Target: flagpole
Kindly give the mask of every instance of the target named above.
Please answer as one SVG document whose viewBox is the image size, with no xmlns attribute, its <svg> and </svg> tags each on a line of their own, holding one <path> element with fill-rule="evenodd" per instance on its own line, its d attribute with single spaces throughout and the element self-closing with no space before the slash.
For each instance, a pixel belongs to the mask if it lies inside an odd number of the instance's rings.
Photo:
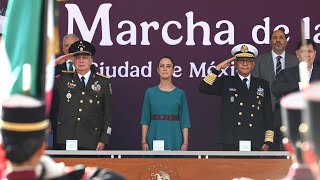
<svg viewBox="0 0 320 180">
<path fill-rule="evenodd" d="M 45 89 L 46 71 L 47 51 L 47 20 L 48 12 L 47 14 L 48 8 L 48 0 L 43 0 L 42 6 L 41 25 L 40 33 L 39 48 L 40 49 L 39 54 L 40 59 L 38 67 L 39 76 L 37 78 L 37 84 L 39 84 L 39 85 L 36 90 L 37 94 L 36 96 L 42 99 L 44 99 L 45 95 Z"/>
</svg>

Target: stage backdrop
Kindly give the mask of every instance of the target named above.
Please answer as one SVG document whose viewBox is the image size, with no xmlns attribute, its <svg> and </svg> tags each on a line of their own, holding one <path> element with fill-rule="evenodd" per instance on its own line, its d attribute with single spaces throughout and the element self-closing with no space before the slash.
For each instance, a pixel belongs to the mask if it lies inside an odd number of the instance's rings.
<svg viewBox="0 0 320 180">
<path fill-rule="evenodd" d="M 219 129 L 219 110 L 220 102 L 219 97 L 202 94 L 198 92 L 198 84 L 209 71 L 211 67 L 216 65 L 223 60 L 231 57 L 230 51 L 234 45 L 241 43 L 250 43 L 256 46 L 260 54 L 271 51 L 269 43 L 270 32 L 280 27 L 284 27 L 289 38 L 287 52 L 294 52 L 295 45 L 301 37 L 301 19 L 304 23 L 305 37 L 314 39 L 319 44 L 320 24 L 318 9 L 320 2 L 314 1 L 291 1 L 287 0 L 279 1 L 274 0 L 263 2 L 253 0 L 235 1 L 231 0 L 215 1 L 210 0 L 184 1 L 163 0 L 159 1 L 141 0 L 118 0 L 114 1 L 100 0 L 72 0 L 59 2 L 60 15 L 59 19 L 61 42 L 62 36 L 68 33 L 74 33 L 82 39 L 92 42 L 96 46 L 97 52 L 94 59 L 98 72 L 112 77 L 113 97 L 113 121 L 112 140 L 107 149 L 131 150 L 140 149 L 141 135 L 140 119 L 144 93 L 147 88 L 158 85 L 159 81 L 156 69 L 159 58 L 163 56 L 171 56 L 176 62 L 174 84 L 186 92 L 188 101 L 191 120 L 190 139 L 189 146 L 190 150 L 217 150 L 216 140 Z M 228 75 L 235 75 L 235 69 L 232 65 L 223 74 Z"/>
</svg>

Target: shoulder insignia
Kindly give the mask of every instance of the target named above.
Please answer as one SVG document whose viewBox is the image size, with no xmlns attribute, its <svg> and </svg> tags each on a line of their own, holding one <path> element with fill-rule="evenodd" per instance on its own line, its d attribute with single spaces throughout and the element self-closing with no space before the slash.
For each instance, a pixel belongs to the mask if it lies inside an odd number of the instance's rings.
<svg viewBox="0 0 320 180">
<path fill-rule="evenodd" d="M 62 73 L 75 73 L 75 71 L 72 71 L 62 70 Z"/>
<path fill-rule="evenodd" d="M 102 74 L 97 73 L 95 74 L 101 77 L 103 77 L 109 79 L 111 78 L 108 76 L 106 76 Z"/>
</svg>

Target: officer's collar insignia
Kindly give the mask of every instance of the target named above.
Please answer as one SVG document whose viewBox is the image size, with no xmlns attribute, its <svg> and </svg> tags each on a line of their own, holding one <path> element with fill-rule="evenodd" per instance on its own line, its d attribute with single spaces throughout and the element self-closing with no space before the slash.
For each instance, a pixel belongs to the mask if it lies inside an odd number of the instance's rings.
<svg viewBox="0 0 320 180">
<path fill-rule="evenodd" d="M 72 81 L 73 82 L 68 82 L 67 84 L 68 88 L 75 88 L 76 86 L 76 84 Z"/>
<path fill-rule="evenodd" d="M 257 95 L 264 97 L 264 89 L 259 86 L 259 88 L 257 88 Z"/>
<path fill-rule="evenodd" d="M 92 83 L 92 87 L 91 85 L 92 90 L 97 91 L 101 91 L 101 84 L 100 86 L 99 81 L 96 81 L 93 85 Z"/>
<path fill-rule="evenodd" d="M 243 45 L 240 50 L 242 53 L 247 53 L 248 51 L 248 47 L 245 45 Z"/>
</svg>

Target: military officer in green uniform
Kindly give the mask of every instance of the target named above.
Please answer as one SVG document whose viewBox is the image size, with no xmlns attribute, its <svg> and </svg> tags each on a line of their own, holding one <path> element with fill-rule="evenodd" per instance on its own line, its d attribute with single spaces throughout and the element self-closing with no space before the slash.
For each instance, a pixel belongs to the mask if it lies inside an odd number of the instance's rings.
<svg viewBox="0 0 320 180">
<path fill-rule="evenodd" d="M 57 120 L 56 129 L 53 129 L 57 135 L 57 142 L 59 149 L 64 149 L 67 147 L 83 150 L 103 150 L 108 143 L 111 135 L 111 126 L 112 122 L 111 115 L 111 96 L 112 92 L 111 87 L 111 83 L 109 77 L 96 73 L 90 70 L 90 67 L 93 61 L 92 57 L 95 53 L 95 49 L 93 45 L 86 41 L 81 40 L 72 44 L 69 49 L 69 53 L 74 53 L 73 61 L 76 71 L 63 71 L 61 75 L 57 76 L 54 87 L 54 100 L 58 101 L 58 105 Z"/>
<path fill-rule="evenodd" d="M 272 128 L 273 123 L 272 118 L 272 110 L 269 85 L 268 82 L 262 79 L 254 77 L 251 74 L 255 64 L 254 59 L 258 53 L 257 49 L 253 46 L 249 44 L 239 44 L 233 48 L 231 52 L 234 57 L 228 59 L 211 69 L 211 73 L 203 79 L 199 86 L 199 90 L 203 93 L 216 95 L 222 97 L 221 106 L 221 112 L 220 117 L 221 119 L 219 131 L 220 131 L 219 142 L 222 146 L 222 150 L 237 151 L 239 150 L 268 151 L 273 141 L 274 132 Z M 218 77 L 221 70 L 227 68 L 233 61 L 238 73 L 234 76 L 224 76 Z"/>
</svg>

